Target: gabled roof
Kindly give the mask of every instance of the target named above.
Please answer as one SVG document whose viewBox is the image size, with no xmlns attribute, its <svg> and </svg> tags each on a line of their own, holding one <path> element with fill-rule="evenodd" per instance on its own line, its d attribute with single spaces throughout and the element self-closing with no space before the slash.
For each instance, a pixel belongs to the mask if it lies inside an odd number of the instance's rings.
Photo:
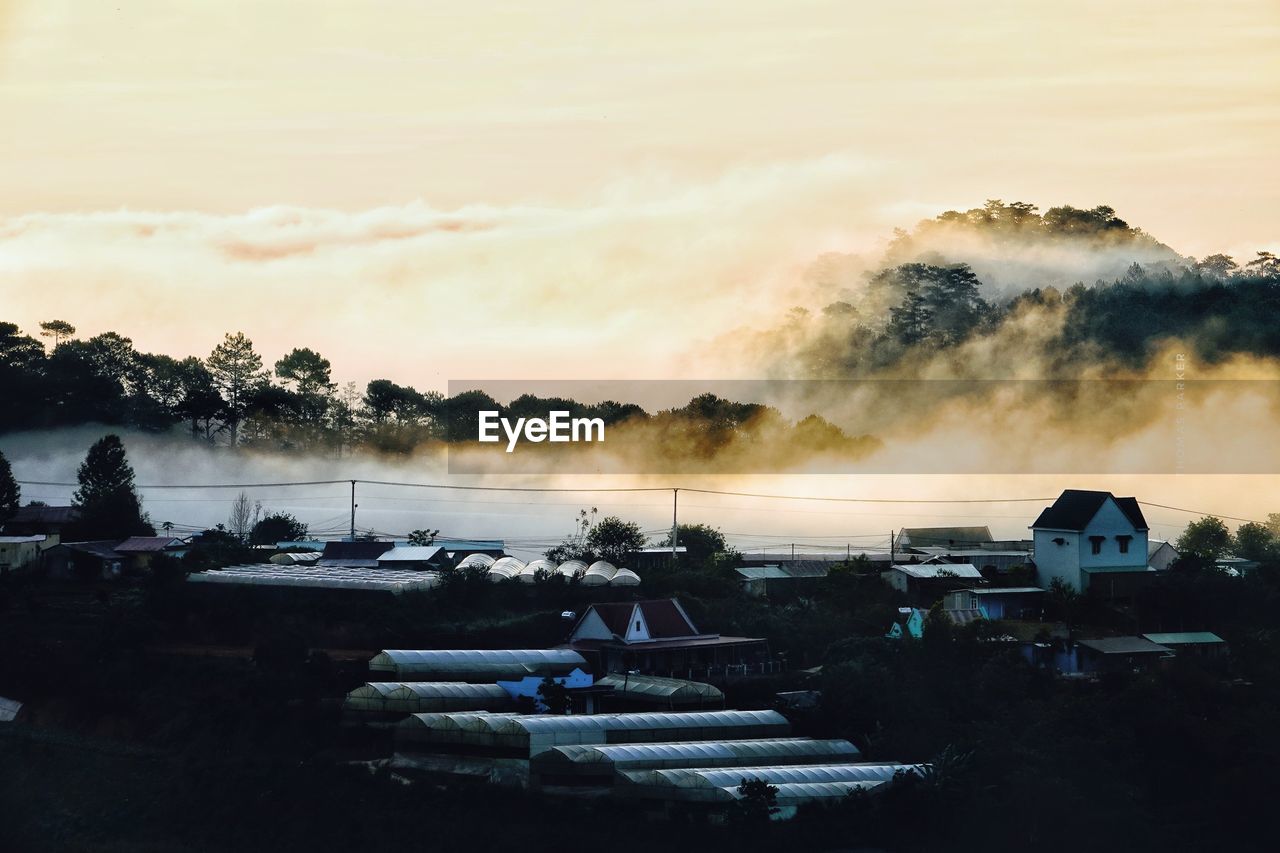
<svg viewBox="0 0 1280 853">
<path fill-rule="evenodd" d="M 629 603 L 594 603 L 579 619 L 571 633 L 576 633 L 577 629 L 592 611 L 598 615 L 611 634 L 620 637 L 627 635 L 633 612 L 639 608 L 652 640 L 701 636 L 692 622 L 675 599 L 660 599 Z"/>
<path fill-rule="evenodd" d="M 1114 499 L 1118 507 L 1135 529 L 1147 531 L 1148 527 L 1136 498 L 1114 496 L 1110 492 L 1068 489 L 1063 491 L 1052 506 L 1045 508 L 1031 527 L 1037 529 L 1083 531 L 1096 515 L 1108 498 Z"/>
<path fill-rule="evenodd" d="M 77 552 L 109 560 L 120 560 L 122 555 L 115 550 L 115 540 L 99 540 L 95 541 L 87 541 L 62 543 L 61 547 Z"/>
<path fill-rule="evenodd" d="M 161 537 L 134 536 L 127 539 L 114 547 L 116 551 L 122 553 L 138 553 L 159 552 L 182 544 L 182 540 L 174 537 Z"/>
<path fill-rule="evenodd" d="M 903 528 L 899 537 L 905 536 L 910 547 L 924 546 L 938 546 L 943 547 L 973 545 L 994 540 L 988 526 L 957 526 L 951 527 Z"/>
<path fill-rule="evenodd" d="M 68 524 L 79 519 L 79 508 L 72 506 L 57 506 L 35 505 L 29 504 L 18 508 L 15 514 L 8 519 L 6 523 L 17 524 L 30 524 L 34 523 L 53 524 Z"/>
</svg>

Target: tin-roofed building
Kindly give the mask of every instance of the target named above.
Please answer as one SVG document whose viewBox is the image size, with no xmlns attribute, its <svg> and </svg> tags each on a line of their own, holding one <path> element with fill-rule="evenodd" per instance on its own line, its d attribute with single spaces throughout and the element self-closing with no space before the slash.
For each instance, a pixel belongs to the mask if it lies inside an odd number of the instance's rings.
<svg viewBox="0 0 1280 853">
<path fill-rule="evenodd" d="M 918 528 L 902 528 L 895 538 L 895 547 L 899 551 L 930 547 L 951 548 L 975 548 L 985 543 L 994 542 L 989 526 L 961 526 Z"/>
<path fill-rule="evenodd" d="M 1223 659 L 1229 654 L 1229 648 L 1225 640 L 1216 634 L 1208 631 L 1196 632 L 1159 632 L 1142 634 L 1143 638 L 1158 645 L 1172 649 L 1178 657 L 1196 657 L 1206 659 Z"/>
<path fill-rule="evenodd" d="M 1172 657 L 1174 651 L 1170 648 L 1141 637 L 1123 636 L 1077 641 L 1080 672 L 1113 672 L 1143 670 L 1156 666 L 1162 660 Z"/>
<path fill-rule="evenodd" d="M 384 550 L 376 559 L 377 568 L 402 569 L 424 571 L 445 571 L 453 568 L 455 564 L 444 547 L 437 545 L 425 546 L 403 545 Z"/>
</svg>

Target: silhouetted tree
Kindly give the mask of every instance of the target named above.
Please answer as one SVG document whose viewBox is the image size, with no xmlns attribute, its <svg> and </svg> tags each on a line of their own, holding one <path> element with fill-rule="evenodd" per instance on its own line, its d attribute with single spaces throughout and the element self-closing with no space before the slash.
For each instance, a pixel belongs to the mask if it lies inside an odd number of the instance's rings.
<svg viewBox="0 0 1280 853">
<path fill-rule="evenodd" d="M 225 402 L 225 415 L 231 434 L 231 445 L 237 445 L 239 438 L 239 427 L 246 415 L 253 393 L 266 383 L 267 377 L 261 357 L 255 351 L 251 340 L 241 332 L 226 334 L 223 342 L 217 345 L 206 360 L 206 366 L 217 389 Z"/>
<path fill-rule="evenodd" d="M 61 320 L 52 320 L 39 323 L 42 337 L 50 337 L 54 339 L 54 347 L 56 348 L 63 340 L 71 337 L 75 334 L 76 330 L 74 326 L 68 322 Z"/>
<path fill-rule="evenodd" d="M 20 505 L 20 488 L 13 475 L 10 463 L 4 454 L 0 451 L 0 523 L 4 522 L 16 512 Z"/>
<path fill-rule="evenodd" d="M 108 434 L 93 445 L 78 470 L 79 487 L 73 496 L 73 504 L 79 508 L 80 517 L 74 528 L 76 537 L 84 539 L 121 539 L 136 535 L 154 535 L 154 529 L 142 511 L 141 504 L 135 489 L 133 470 L 128 461 L 124 447 L 118 435 Z"/>
<path fill-rule="evenodd" d="M 308 527 L 291 514 L 280 512 L 265 515 L 253 525 L 250 537 L 250 543 L 256 545 L 273 545 L 279 542 L 292 542 L 305 540 L 308 535 Z"/>
</svg>

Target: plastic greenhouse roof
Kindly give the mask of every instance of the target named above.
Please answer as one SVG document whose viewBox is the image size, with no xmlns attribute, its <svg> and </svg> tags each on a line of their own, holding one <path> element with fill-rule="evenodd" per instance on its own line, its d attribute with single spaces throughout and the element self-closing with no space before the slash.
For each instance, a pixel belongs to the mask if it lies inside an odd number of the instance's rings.
<svg viewBox="0 0 1280 853">
<path fill-rule="evenodd" d="M 853 781 L 784 783 L 776 785 L 776 800 L 778 804 L 796 803 L 818 799 L 842 798 L 856 790 L 864 790 L 885 783 L 881 782 Z M 737 784 L 720 789 L 731 799 L 736 800 L 741 798 Z"/>
<path fill-rule="evenodd" d="M 234 584 L 380 591 L 398 594 L 408 591 L 426 591 L 441 583 L 439 574 L 432 572 L 298 565 L 294 566 L 266 563 L 234 566 L 195 573 L 188 576 L 188 580 L 195 583 Z"/>
<path fill-rule="evenodd" d="M 745 726 L 768 726 L 789 727 L 787 719 L 775 711 L 745 711 L 730 710 L 668 713 L 631 713 L 569 716 L 549 715 L 531 715 L 512 718 L 505 723 L 502 730 L 507 733 L 551 733 L 590 730 L 603 730 L 607 731 L 718 728 Z"/>
<path fill-rule="evenodd" d="M 724 697 L 722 691 L 712 685 L 688 680 L 639 675 L 625 675 L 610 674 L 596 681 L 597 686 L 612 687 L 615 695 L 639 696 L 659 698 L 668 700 L 677 699 L 695 699 L 721 701 Z"/>
<path fill-rule="evenodd" d="M 881 782 L 892 781 L 898 772 L 920 772 L 920 765 L 888 764 L 828 764 L 824 765 L 753 766 L 727 768 L 698 768 L 625 771 L 624 776 L 630 781 L 648 785 L 669 785 L 679 787 L 722 787 L 739 785 L 743 779 L 761 779 L 770 784 L 844 782 Z"/>
<path fill-rule="evenodd" d="M 400 673 L 450 675 L 482 674 L 498 676 L 511 675 L 519 677 L 549 670 L 561 669 L 586 668 L 586 660 L 575 651 L 564 649 L 528 649 L 524 650 L 385 650 L 374 657 L 369 664 L 372 671 L 391 671 Z"/>
<path fill-rule="evenodd" d="M 768 739 L 593 745 L 559 745 L 539 756 L 534 760 L 580 764 L 611 763 L 619 765 L 681 761 L 711 761 L 750 757 L 764 764 L 789 758 L 800 758 L 812 756 L 829 756 L 833 759 L 846 758 L 852 762 L 861 754 L 853 744 L 844 740 L 818 740 L 807 738 Z"/>
<path fill-rule="evenodd" d="M 495 684 L 477 684 L 462 682 L 369 682 L 347 695 L 377 695 L 387 698 L 408 698 L 413 695 L 422 698 L 445 696 L 460 698 L 490 699 L 495 698 L 511 698 L 505 689 Z"/>
</svg>

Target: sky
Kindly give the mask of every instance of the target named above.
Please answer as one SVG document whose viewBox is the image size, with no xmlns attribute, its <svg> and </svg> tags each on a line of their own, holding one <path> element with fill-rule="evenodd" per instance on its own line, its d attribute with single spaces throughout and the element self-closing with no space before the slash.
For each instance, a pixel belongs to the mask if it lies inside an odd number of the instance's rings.
<svg viewBox="0 0 1280 853">
<path fill-rule="evenodd" d="M 117 328 L 143 348 L 205 355 L 227 330 L 246 330 L 270 359 L 305 344 L 331 357 L 338 378 L 365 381 L 376 374 L 433 388 L 451 379 L 584 376 L 660 377 L 686 374 L 698 346 L 739 323 L 762 322 L 784 309 L 803 267 L 823 251 L 875 252 L 895 227 L 992 197 L 1085 206 L 1103 203 L 1188 255 L 1274 247 L 1280 188 L 1280 8 L 1273 1 L 1195 2 L 607 3 L 228 2 L 0 0 L 0 293 L 6 317 L 29 329 L 48 316 L 64 317 L 88 333 Z"/>
<path fill-rule="evenodd" d="M 327 355 L 340 382 L 385 377 L 431 390 L 469 379 L 693 378 L 726 368 L 705 354 L 739 329 L 767 327 L 804 298 L 804 270 L 825 251 L 876 256 L 897 227 L 990 198 L 1089 207 L 1103 203 L 1186 255 L 1280 249 L 1280 6 L 1274 0 L 1014 2 L 648 2 L 430 3 L 417 0 L 149 0 L 0 0 L 0 316 L 34 333 L 39 320 L 66 318 L 85 335 L 116 329 L 144 350 L 205 356 L 227 331 L 245 330 L 270 363 L 296 345 Z M 1274 505 L 1273 494 L 1247 501 L 1229 484 L 1210 488 L 1228 510 L 1256 513 Z M 1193 503 L 1205 484 L 1185 481 L 1164 493 Z"/>
</svg>

